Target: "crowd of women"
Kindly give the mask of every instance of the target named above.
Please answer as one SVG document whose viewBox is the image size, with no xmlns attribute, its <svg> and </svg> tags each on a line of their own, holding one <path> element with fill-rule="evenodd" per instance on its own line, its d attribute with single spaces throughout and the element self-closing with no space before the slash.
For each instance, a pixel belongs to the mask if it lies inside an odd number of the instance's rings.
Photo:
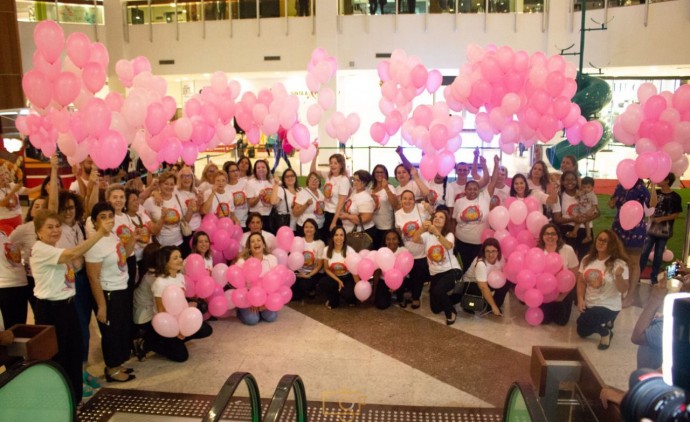
<svg viewBox="0 0 690 422">
<path fill-rule="evenodd" d="M 264 273 L 277 266 L 275 233 L 284 224 L 304 239 L 304 266 L 297 270 L 292 300 L 314 301 L 322 295 L 328 309 L 357 304 L 355 285 L 360 279 L 347 266 L 347 256 L 356 252 L 347 240 L 351 231 L 364 231 L 371 239 L 371 250 L 386 246 L 396 255 L 407 249 L 415 262 L 400 288 L 389 290 L 380 271 L 374 274 L 373 304 L 382 310 L 393 304 L 418 310 L 427 281 L 431 311 L 444 314 L 448 326 L 456 322 L 459 297 L 455 289 L 458 280 L 469 282 L 468 292 L 484 297 L 487 312 L 500 317 L 511 283 L 495 290 L 488 283 L 489 274 L 506 264 L 499 240 L 483 237 L 491 210 L 501 204 L 530 197 L 538 200 L 550 222 L 542 228 L 536 243 L 541 250 L 560 254 L 564 269 L 574 272 L 578 280 L 576 288 L 541 306 L 545 323 L 568 324 L 574 304 L 580 310 L 576 331 L 583 337 L 599 333 L 601 350 L 610 347 L 615 319 L 623 304 L 622 295 L 627 292 L 626 301 L 633 300 L 641 269 L 654 249 L 653 278 L 659 271 L 661 254 L 680 210 L 680 199 L 671 189 L 673 174 L 651 192 L 641 180 L 630 190 L 617 186 L 609 205 L 619 209 L 625 201 L 636 200 L 656 210 L 650 221 L 664 229 L 647 232 L 644 221 L 630 231 L 622 230 L 617 213 L 612 229 L 592 235 L 592 223 L 599 215 L 592 178 L 580 178 L 575 157 L 564 157 L 560 175 L 550 174 L 544 161 L 537 161 L 527 175 L 510 175 L 495 156 L 492 170 L 477 150 L 472 163 L 457 163 L 455 182 L 439 176 L 425 181 L 398 149 L 402 163 L 393 170 L 396 186 L 389 184 L 389 172 L 385 165 L 348 172 L 343 154 L 330 155 L 326 173 L 317 171 L 317 155 L 302 187 L 294 170 L 286 169 L 280 177 L 273 176 L 266 161 L 242 159 L 219 166 L 209 162 L 197 180 L 191 167 L 175 165 L 145 182 L 137 176 L 123 183 L 105 184 L 90 160 L 83 162 L 69 191 L 60 189 L 57 158 L 53 157 L 45 195 L 32 201 L 23 224 L 18 221 L 20 185 L 9 183 L 9 176 L 0 169 L 0 240 L 6 249 L 0 267 L 0 308 L 6 327 L 26 321 L 29 303 L 37 324 L 55 325 L 60 351 L 55 358 L 70 376 L 75 403 L 101 384 L 85 370 L 89 355 L 89 323 L 94 313 L 101 333 L 106 381 L 123 383 L 136 377 L 125 365 L 133 353 L 142 361 L 150 350 L 178 362 L 188 359 L 187 341 L 212 335 L 212 328 L 206 321 L 192 337 L 164 338 L 151 327 L 154 314 L 164 311 L 163 292 L 170 284 L 184 289 L 184 259 L 192 252 L 202 256 L 210 273 L 214 265 L 209 234 L 199 230 L 204 214 L 226 217 L 243 228 L 242 250 L 234 262 L 240 264 L 251 257 L 261 261 Z M 238 309 L 237 316 L 245 325 L 276 321 L 278 313 L 262 308 Z M 206 307 L 204 300 L 190 298 L 190 306 Z"/>
</svg>

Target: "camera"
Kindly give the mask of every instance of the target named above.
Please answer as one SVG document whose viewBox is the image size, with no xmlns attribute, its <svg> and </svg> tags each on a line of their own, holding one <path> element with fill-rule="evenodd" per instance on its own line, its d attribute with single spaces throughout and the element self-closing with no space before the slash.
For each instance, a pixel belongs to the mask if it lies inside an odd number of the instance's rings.
<svg viewBox="0 0 690 422">
<path fill-rule="evenodd" d="M 639 369 L 631 374 L 629 388 L 621 404 L 621 410 L 624 421 L 638 421 L 645 418 L 655 421 L 690 421 L 690 412 L 687 407 L 690 400 L 690 293 L 667 294 L 664 305 L 663 352 L 663 375 L 648 369 Z"/>
</svg>

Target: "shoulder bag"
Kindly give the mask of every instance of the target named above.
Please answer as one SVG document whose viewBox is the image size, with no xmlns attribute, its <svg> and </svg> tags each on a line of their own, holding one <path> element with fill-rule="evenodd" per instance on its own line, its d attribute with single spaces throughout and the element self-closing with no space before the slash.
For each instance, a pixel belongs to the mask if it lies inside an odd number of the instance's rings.
<svg viewBox="0 0 690 422">
<path fill-rule="evenodd" d="M 365 230 L 362 224 L 359 215 L 358 218 L 359 226 L 361 229 L 361 231 L 357 231 L 357 224 L 351 232 L 346 234 L 347 240 L 347 244 L 353 248 L 356 252 L 360 252 L 361 250 L 368 249 L 372 246 L 373 240 L 369 234 Z"/>
<path fill-rule="evenodd" d="M 463 310 L 478 313 L 482 313 L 487 309 L 488 305 L 481 293 L 479 295 L 469 292 L 470 282 L 466 282 L 465 290 L 462 294 L 461 302 L 461 306 Z"/>
<path fill-rule="evenodd" d="M 284 199 L 288 213 L 286 214 L 279 214 L 276 206 L 272 207 L 269 217 L 271 228 L 270 226 L 269 231 L 275 234 L 281 227 L 286 226 L 290 227 L 290 219 L 291 217 L 287 198 L 286 191 L 283 187 Z"/>
<path fill-rule="evenodd" d="M 670 225 L 670 221 L 664 221 L 660 223 L 650 221 L 647 230 L 647 234 L 659 238 L 666 238 L 666 239 L 671 237 Z"/>
<path fill-rule="evenodd" d="M 193 230 L 189 224 L 189 222 L 185 220 L 184 215 L 185 213 L 184 208 L 181 203 L 177 194 L 175 196 L 178 203 L 179 204 L 181 213 L 179 226 L 180 225 L 181 234 L 185 237 L 191 236 L 193 234 Z"/>
</svg>

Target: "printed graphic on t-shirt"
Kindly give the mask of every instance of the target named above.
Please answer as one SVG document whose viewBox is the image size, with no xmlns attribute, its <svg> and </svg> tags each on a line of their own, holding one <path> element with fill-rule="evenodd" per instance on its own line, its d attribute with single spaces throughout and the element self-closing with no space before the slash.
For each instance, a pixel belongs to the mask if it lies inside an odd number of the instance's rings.
<svg viewBox="0 0 690 422">
<path fill-rule="evenodd" d="M 126 254 L 126 250 L 122 242 L 118 242 L 117 247 L 116 245 L 117 259 L 118 257 L 117 263 L 119 270 L 123 272 L 127 271 Z"/>
<path fill-rule="evenodd" d="M 133 235 L 133 234 L 129 226 L 122 224 L 116 228 L 115 232 L 119 239 L 125 244 L 129 242 Z"/>
<path fill-rule="evenodd" d="M 148 244 L 150 240 L 151 234 L 150 228 L 149 228 L 147 224 L 143 224 L 145 225 L 139 226 L 136 229 L 136 233 L 139 238 L 138 242 L 144 244 Z"/>
<path fill-rule="evenodd" d="M 262 203 L 262 204 L 267 205 L 271 205 L 270 199 L 272 194 L 273 188 L 265 188 L 260 191 L 259 196 Z"/>
<path fill-rule="evenodd" d="M 598 289 L 603 285 L 603 278 L 604 276 L 603 272 L 598 269 L 587 269 L 584 274 L 585 283 L 586 282 L 588 287 Z"/>
<path fill-rule="evenodd" d="M 341 262 L 336 262 L 330 264 L 329 268 L 335 275 L 340 276 L 346 275 L 348 272 L 347 268 L 345 264 Z"/>
<path fill-rule="evenodd" d="M 475 205 L 471 205 L 466 208 L 461 212 L 460 217 L 461 221 L 466 223 L 480 221 L 482 217 L 480 208 Z"/>
<path fill-rule="evenodd" d="M 377 195 L 372 195 L 373 198 L 375 203 L 375 211 L 378 211 L 380 207 L 380 197 Z"/>
<path fill-rule="evenodd" d="M 345 202 L 344 209 L 344 210 L 346 213 L 350 213 L 350 209 L 353 203 L 351 199 L 349 199 Z"/>
<path fill-rule="evenodd" d="M 237 209 L 237 207 L 241 207 L 245 205 L 247 200 L 245 193 L 242 191 L 238 191 L 233 193 L 232 192 L 233 202 L 234 205 Z"/>
<path fill-rule="evenodd" d="M 324 214 L 325 205 L 324 201 L 320 201 L 320 200 L 315 203 L 315 207 L 314 211 L 315 215 L 319 215 L 320 216 Z"/>
<path fill-rule="evenodd" d="M 305 250 L 303 253 L 304 259 L 304 265 L 302 265 L 306 268 L 313 269 L 316 260 L 314 251 Z"/>
<path fill-rule="evenodd" d="M 428 197 L 430 205 L 435 205 L 437 200 L 439 196 L 437 192 L 435 190 L 431 189 L 430 188 Z"/>
<path fill-rule="evenodd" d="M 5 254 L 7 261 L 11 264 L 21 264 L 21 250 L 19 246 L 12 243 L 13 242 L 8 242 L 4 244 Z"/>
<path fill-rule="evenodd" d="M 230 214 L 230 207 L 228 203 L 227 203 L 222 202 L 217 205 L 215 213 L 217 217 L 228 217 Z"/>
<path fill-rule="evenodd" d="M 459 193 L 458 193 L 455 195 L 453 203 L 459 199 L 464 198 L 466 195 L 464 191 Z"/>
<path fill-rule="evenodd" d="M 427 252 L 427 258 L 430 260 L 432 264 L 438 264 L 444 261 L 445 256 L 444 249 L 442 245 L 432 245 Z"/>
<path fill-rule="evenodd" d="M 65 286 L 68 288 L 74 288 L 75 286 L 75 272 L 73 266 L 70 264 L 66 264 L 65 281 Z"/>
<path fill-rule="evenodd" d="M 490 208 L 493 208 L 497 206 L 501 205 L 501 200 L 499 196 L 495 195 L 493 195 L 490 200 Z"/>
<path fill-rule="evenodd" d="M 164 224 L 170 225 L 174 225 L 179 223 L 180 221 L 180 213 L 177 209 L 173 208 L 166 208 L 165 211 L 164 215 L 162 215 L 162 217 Z"/>
<path fill-rule="evenodd" d="M 566 211 L 566 215 L 574 216 L 579 214 L 581 213 L 580 208 L 578 204 L 574 203 L 569 206 Z"/>
<path fill-rule="evenodd" d="M 333 191 L 333 185 L 330 183 L 326 183 L 324 187 L 323 193 L 326 199 L 330 199 L 332 197 Z"/>
<path fill-rule="evenodd" d="M 405 240 L 411 240 L 415 233 L 419 228 L 420 227 L 418 222 L 416 221 L 411 221 L 404 223 L 402 226 L 402 233 Z"/>
</svg>

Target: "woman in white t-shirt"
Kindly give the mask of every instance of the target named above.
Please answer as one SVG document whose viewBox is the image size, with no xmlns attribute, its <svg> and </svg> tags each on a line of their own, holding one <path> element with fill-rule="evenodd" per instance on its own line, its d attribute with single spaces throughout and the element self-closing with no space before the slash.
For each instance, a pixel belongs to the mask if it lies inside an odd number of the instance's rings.
<svg viewBox="0 0 690 422">
<path fill-rule="evenodd" d="M 332 230 L 338 224 L 339 215 L 349 194 L 350 188 L 350 182 L 346 173 L 346 166 L 345 157 L 341 154 L 332 154 L 329 158 L 329 172 L 325 175 L 321 175 L 325 180 L 323 192 L 325 198 L 324 209 L 325 220 L 321 232 L 321 239 L 325 241 L 329 238 Z M 319 149 L 317 147 L 317 156 L 312 160 L 310 168 L 310 173 L 320 174 L 317 170 L 316 166 L 318 158 L 318 153 Z"/>
<path fill-rule="evenodd" d="M 327 297 L 326 306 L 329 310 L 340 306 L 341 298 L 349 305 L 354 305 L 356 300 L 354 292 L 355 283 L 360 280 L 358 276 L 350 273 L 345 262 L 347 255 L 356 253 L 353 248 L 349 247 L 347 244 L 346 234 L 343 228 L 338 226 L 334 228 L 328 241 L 328 245 L 324 250 L 322 257 L 322 265 L 325 275 L 319 280 L 319 285 Z"/>
<path fill-rule="evenodd" d="M 433 215 L 431 221 L 424 221 L 421 230 L 417 230 L 413 237 L 413 241 L 424 245 L 431 277 L 430 294 L 430 306 L 433 313 L 444 312 L 447 326 L 455 323 L 457 316 L 457 312 L 449 294 L 454 288 L 456 280 L 461 279 L 462 271 L 457 259 L 452 252 L 454 244 L 454 236 L 450 229 L 450 216 L 446 210 L 437 210 Z"/>
<path fill-rule="evenodd" d="M 294 207 L 296 197 L 301 189 L 299 188 L 298 184 L 297 175 L 295 171 L 289 168 L 284 171 L 281 178 L 279 179 L 275 176 L 271 199 L 271 203 L 277 210 L 278 214 L 283 215 L 290 214 L 290 229 L 294 232 L 296 228 L 296 219 L 293 213 L 293 205 Z"/>
<path fill-rule="evenodd" d="M 19 183 L 11 183 L 11 177 L 10 171 L 4 164 L 0 168 L 0 226 L 6 226 L 7 236 L 11 231 L 22 223 L 21 214 L 21 209 L 18 195 L 29 191 Z"/>
<path fill-rule="evenodd" d="M 248 231 L 244 232 L 240 240 L 240 246 L 243 252 L 249 236 L 250 234 L 257 233 L 261 234 L 266 244 L 266 247 L 269 254 L 274 250 L 277 244 L 275 235 L 263 230 L 263 220 L 260 214 L 252 212 L 249 212 L 247 219 L 247 227 Z"/>
<path fill-rule="evenodd" d="M 564 240 L 573 247 L 579 257 L 584 257 L 589 250 L 591 242 L 583 243 L 587 233 L 587 224 L 598 217 L 598 208 L 594 207 L 596 213 L 588 214 L 581 213 L 579 210 L 579 199 L 577 194 L 578 188 L 578 177 L 576 173 L 572 171 L 563 171 L 561 178 L 559 196 L 559 203 L 554 205 L 553 221 L 558 224 L 560 228 L 563 232 Z"/>
<path fill-rule="evenodd" d="M 502 165 L 498 165 L 498 175 L 497 177 L 493 195 L 491 199 L 490 208 L 491 210 L 497 206 L 505 204 L 506 200 L 510 195 L 510 186 L 507 185 L 506 182 L 508 175 L 508 171 L 506 167 Z"/>
<path fill-rule="evenodd" d="M 371 195 L 367 190 L 367 187 L 371 181 L 372 177 L 366 170 L 357 170 L 353 176 L 353 190 L 340 213 L 340 219 L 346 232 L 359 231 L 363 229 L 370 236 L 372 240 L 376 238 L 376 227 L 374 221 L 375 202 Z"/>
<path fill-rule="evenodd" d="M 218 166 L 214 162 L 209 162 L 204 168 L 202 172 L 200 183 L 198 187 L 198 190 L 203 193 L 204 192 L 211 189 L 214 183 L 215 175 L 219 170 Z"/>
<path fill-rule="evenodd" d="M 584 257 L 580 266 L 580 273 L 577 286 L 577 301 L 578 309 L 582 312 L 577 321 L 577 331 L 579 336 L 586 337 L 595 333 L 601 336 L 598 350 L 605 350 L 609 348 L 613 335 L 613 329 L 615 320 L 622 307 L 621 295 L 627 291 L 629 279 L 628 257 L 618 236 L 612 230 L 604 230 L 596 236 L 593 247 L 588 255 Z"/>
<path fill-rule="evenodd" d="M 402 286 L 396 290 L 390 289 L 387 285 L 380 270 L 376 270 L 373 281 L 375 286 L 374 303 L 377 308 L 382 310 L 390 307 L 392 300 L 392 293 L 397 292 L 396 294 L 402 295 L 403 291 Z M 403 242 L 399 233 L 394 229 L 384 232 L 384 243 L 383 247 L 390 249 L 396 257 L 407 248 L 403 247 Z"/>
<path fill-rule="evenodd" d="M 238 165 L 234 163 L 230 163 L 228 166 L 228 184 L 226 188 L 231 194 L 233 199 L 234 213 L 241 227 L 245 229 L 247 216 L 249 211 L 249 205 L 246 193 L 246 188 L 247 178 L 240 178 L 240 171 Z"/>
<path fill-rule="evenodd" d="M 433 211 L 429 203 L 415 204 L 414 193 L 410 191 L 404 191 L 401 195 L 400 200 L 401 208 L 395 212 L 395 226 L 397 230 L 401 235 L 405 248 L 412 253 L 414 260 L 414 264 L 409 276 L 405 281 L 401 289 L 403 293 L 398 295 L 399 305 L 404 308 L 411 302 L 413 310 L 420 308 L 420 299 L 424 283 L 430 279 L 429 271 L 424 246 L 413 241 L 413 237 L 416 232 L 420 230 L 424 222 L 429 219 L 429 215 Z"/>
<path fill-rule="evenodd" d="M 321 233 L 320 231 L 324 226 L 325 219 L 324 212 L 324 198 L 323 194 L 320 190 L 321 183 L 321 179 L 317 173 L 310 173 L 307 177 L 307 184 L 306 188 L 300 190 L 295 197 L 295 203 L 293 207 L 293 214 L 296 219 L 296 236 L 304 236 L 303 226 L 307 220 L 312 219 L 317 225 L 317 229 L 316 238 L 320 238 Z"/>
<path fill-rule="evenodd" d="M 30 265 L 30 259 L 31 249 L 37 240 L 36 229 L 33 220 L 40 211 L 47 209 L 47 198 L 40 197 L 33 200 L 30 205 L 25 219 L 25 223 L 20 225 L 9 235 L 9 239 L 15 247 L 19 248 L 21 252 L 21 259 L 25 269 L 27 279 L 31 292 L 28 300 L 33 310 L 35 303 L 35 298 L 32 292 L 35 284 Z"/>
<path fill-rule="evenodd" d="M 136 243 L 137 234 L 136 225 L 132 217 L 125 212 L 126 202 L 126 195 L 124 187 L 119 184 L 111 184 L 106 191 L 106 200 L 114 209 L 115 226 L 112 232 L 125 244 L 129 243 L 130 239 L 134 238 Z M 132 293 L 136 282 L 136 275 L 137 271 L 136 264 L 136 257 L 133 249 L 127 257 L 128 279 L 128 288 Z M 87 235 L 90 235 L 94 225 L 92 221 L 88 220 L 86 224 L 87 228 Z"/>
<path fill-rule="evenodd" d="M 157 262 L 160 249 L 159 245 L 155 243 L 150 243 L 142 250 L 142 259 L 138 261 L 139 281 L 133 293 L 133 307 L 134 337 L 133 344 L 134 352 L 140 362 L 145 360 L 147 351 L 146 347 L 150 348 L 153 343 L 153 328 L 151 323 L 152 319 L 155 314 L 155 303 L 152 288 L 153 283 L 156 278 L 156 274 Z"/>
<path fill-rule="evenodd" d="M 3 231 L 0 231 L 0 246 L 4 253 L 0 253 L 0 312 L 3 318 L 5 327 L 8 328 L 16 324 L 25 324 L 27 319 L 27 311 L 29 298 L 31 295 L 31 290 L 28 284 L 24 267 L 21 261 L 21 253 L 20 248 L 14 245 L 7 237 Z"/>
<path fill-rule="evenodd" d="M 174 246 L 166 246 L 161 248 L 158 254 L 158 262 L 156 270 L 156 278 L 151 287 L 153 294 L 156 314 L 157 313 L 166 311 L 162 298 L 165 289 L 169 286 L 176 286 L 185 291 L 185 285 L 184 276 L 181 271 L 184 265 L 180 250 Z M 175 362 L 185 362 L 188 358 L 189 354 L 185 344 L 189 340 L 209 337 L 213 331 L 211 326 L 203 321 L 200 329 L 193 336 L 185 337 L 181 334 L 176 337 L 168 338 L 161 336 L 153 330 L 151 334 L 152 339 L 148 341 L 145 340 L 143 347 L 144 351 L 151 350 L 156 352 Z"/>
<path fill-rule="evenodd" d="M 183 206 L 179 196 L 175 194 L 176 180 L 176 176 L 170 172 L 164 172 L 159 179 L 160 198 L 149 197 L 144 204 L 144 208 L 154 223 L 162 224 L 161 229 L 156 238 L 161 246 L 179 246 L 184 253 L 183 238 L 180 227 L 180 223 L 183 218 L 187 221 L 190 221 L 193 215 L 192 209 Z M 187 254 L 190 248 L 187 245 Z"/>
<path fill-rule="evenodd" d="M 211 249 L 211 242 L 208 234 L 203 231 L 198 231 L 193 234 L 192 240 L 192 254 L 198 254 L 203 257 L 206 269 L 210 275 L 213 269 L 214 264 Z"/>
<path fill-rule="evenodd" d="M 205 191 L 203 195 L 204 202 L 201 207 L 202 214 L 214 214 L 216 217 L 221 218 L 228 217 L 236 224 L 240 224 L 234 213 L 234 202 L 232 193 L 227 187 L 227 176 L 223 171 L 218 171 L 215 175 L 213 188 Z"/>
<path fill-rule="evenodd" d="M 537 160 L 532 166 L 530 170 L 527 175 L 528 185 L 531 190 L 541 191 L 546 193 L 548 189 L 548 185 L 550 184 L 550 178 L 548 170 L 546 163 L 542 160 Z"/>
<path fill-rule="evenodd" d="M 201 225 L 202 219 L 200 209 L 204 199 L 203 192 L 195 187 L 195 179 L 192 168 L 185 165 L 180 170 L 178 173 L 178 184 L 176 193 L 184 207 L 190 210 L 193 215 L 189 221 L 189 226 L 193 231 L 197 231 Z M 188 243 L 191 238 L 191 235 L 184 237 L 183 243 Z"/>
<path fill-rule="evenodd" d="M 374 167 L 372 174 L 374 179 L 374 184 L 370 189 L 370 193 L 375 202 L 374 223 L 377 230 L 377 236 L 374 240 L 373 248 L 377 249 L 383 246 L 385 233 L 390 230 L 394 229 L 394 213 L 399 207 L 399 199 L 395 192 L 393 187 L 388 184 L 389 175 L 387 169 L 384 165 L 379 164 Z"/>
<path fill-rule="evenodd" d="M 310 298 L 314 298 L 316 294 L 316 289 L 317 279 L 322 268 L 323 251 L 325 247 L 324 242 L 315 238 L 318 230 L 317 223 L 312 219 L 307 219 L 303 225 L 305 247 L 303 252 L 304 260 L 304 265 L 300 269 L 296 271 L 296 281 L 292 287 L 293 294 L 292 299 L 295 301 L 300 301 L 304 299 L 305 295 Z"/>
<path fill-rule="evenodd" d="M 253 169 L 254 178 L 247 180 L 246 191 L 251 212 L 259 213 L 263 221 L 263 226 L 270 230 L 271 224 L 269 216 L 273 206 L 270 201 L 273 189 L 273 185 L 268 163 L 264 160 L 257 160 L 254 165 L 254 171 Z"/>
<path fill-rule="evenodd" d="M 153 237 L 159 233 L 163 222 L 153 223 L 149 217 L 140 206 L 139 191 L 126 189 L 125 193 L 127 200 L 126 213 L 131 219 L 135 228 L 136 242 L 134 252 L 137 262 L 141 261 L 143 254 L 143 250 L 147 245 L 152 243 Z"/>
<path fill-rule="evenodd" d="M 556 193 L 551 184 L 547 185 L 547 191 L 545 192 L 539 189 L 533 189 L 529 188 L 528 181 L 524 175 L 517 173 L 512 179 L 510 191 L 510 196 L 523 201 L 527 197 L 534 197 L 543 205 L 549 205 L 556 204 L 558 200 Z"/>
<path fill-rule="evenodd" d="M 472 180 L 467 182 L 465 189 L 465 196 L 454 202 L 453 209 L 453 222 L 455 225 L 454 233 L 456 238 L 455 251 L 459 253 L 462 265 L 465 269 L 476 258 L 482 245 L 481 236 L 482 232 L 488 227 L 488 217 L 491 197 L 493 193 L 493 188 L 490 183 L 488 188 L 480 191 L 479 184 Z"/>
<path fill-rule="evenodd" d="M 114 225 L 112 217 L 99 226 L 98 232 L 74 248 L 63 249 L 56 246 L 62 235 L 60 217 L 55 212 L 43 211 L 35 217 L 34 222 L 38 240 L 33 246 L 30 261 L 36 283 L 34 293 L 37 299 L 35 310 L 35 323 L 43 325 L 51 325 L 55 327 L 58 344 L 58 353 L 53 359 L 64 368 L 71 383 L 74 404 L 82 400 L 83 377 L 82 372 L 83 340 L 74 300 L 75 292 L 75 274 L 72 263 L 80 258 L 105 237 L 110 235 Z M 126 288 L 126 278 L 124 282 Z"/>
<path fill-rule="evenodd" d="M 260 233 L 251 233 L 248 237 L 244 245 L 245 249 L 237 263 L 240 267 L 248 258 L 254 258 L 260 261 L 262 265 L 262 269 L 261 276 L 277 266 L 278 262 L 277 258 L 268 252 L 265 240 Z M 278 315 L 277 311 L 272 311 L 262 306 L 261 307 L 241 308 L 237 308 L 237 316 L 240 321 L 247 325 L 255 325 L 262 321 L 269 322 L 273 322 L 277 319 Z M 246 288 L 252 288 L 249 284 Z"/>
<path fill-rule="evenodd" d="M 413 192 L 415 196 L 415 201 L 418 202 L 424 200 L 428 194 L 428 188 L 424 182 L 420 177 L 416 168 L 411 166 L 409 169 L 402 164 L 395 167 L 395 177 L 399 184 L 396 188 L 396 195 L 400 196 L 404 191 L 409 190 Z"/>
<path fill-rule="evenodd" d="M 478 255 L 467 268 L 463 280 L 469 283 L 466 293 L 478 295 L 482 295 L 492 313 L 497 316 L 503 315 L 501 310 L 506 295 L 509 290 L 510 286 L 507 282 L 502 288 L 495 289 L 488 284 L 488 276 L 491 271 L 501 271 L 503 267 L 503 263 L 500 243 L 494 238 L 487 238 L 482 244 Z"/>
<path fill-rule="evenodd" d="M 105 377 L 108 382 L 124 382 L 134 379 L 131 370 L 122 366 L 130 357 L 132 342 L 130 333 L 132 322 L 132 291 L 128 290 L 128 278 L 127 257 L 133 253 L 136 238 L 130 235 L 126 244 L 116 235 L 109 232 L 107 236 L 101 237 L 95 245 L 85 254 L 87 271 L 93 296 L 96 303 L 97 310 L 96 314 L 101 334 L 101 343 L 105 364 Z M 101 231 L 103 226 L 110 226 L 112 220 L 114 228 L 114 209 L 109 203 L 101 202 L 93 206 L 91 213 L 91 220 L 96 230 Z"/>
</svg>

